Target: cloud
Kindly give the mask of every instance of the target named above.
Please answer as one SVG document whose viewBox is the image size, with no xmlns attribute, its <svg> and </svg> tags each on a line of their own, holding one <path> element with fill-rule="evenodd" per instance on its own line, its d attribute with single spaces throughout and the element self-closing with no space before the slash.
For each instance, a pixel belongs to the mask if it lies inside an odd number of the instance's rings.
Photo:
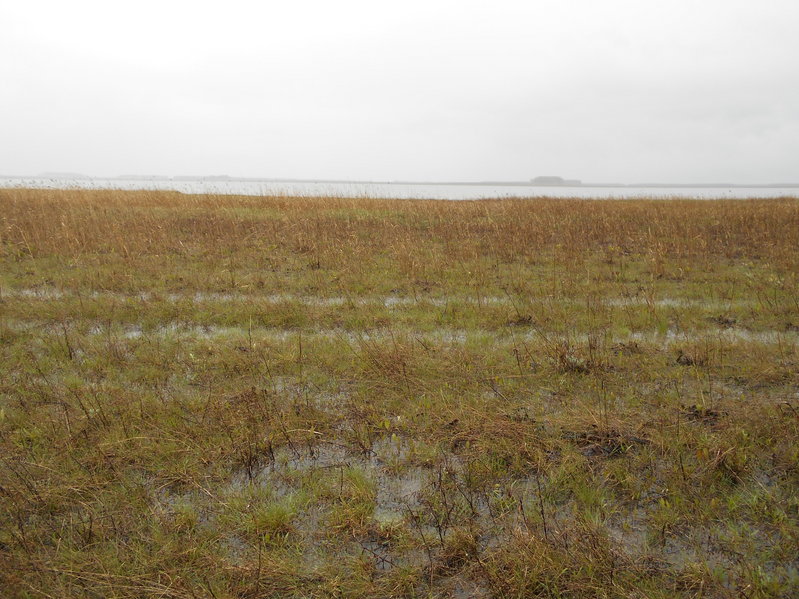
<svg viewBox="0 0 799 599">
<path fill-rule="evenodd" d="M 0 41 L 1 115 L 5 141 L 0 156 L 5 172 L 29 173 L 53 169 L 94 173 L 229 173 L 233 175 L 394 179 L 525 179 L 545 172 L 591 180 L 795 180 L 799 114 L 799 81 L 794 64 L 799 48 L 792 24 L 799 21 L 799 4 L 777 0 L 761 7 L 744 1 L 646 3 L 629 1 L 451 2 L 378 3 L 353 1 L 272 3 L 145 2 L 125 4 L 83 1 L 67 3 L 40 1 L 4 5 L 0 17 L 9 29 Z"/>
</svg>

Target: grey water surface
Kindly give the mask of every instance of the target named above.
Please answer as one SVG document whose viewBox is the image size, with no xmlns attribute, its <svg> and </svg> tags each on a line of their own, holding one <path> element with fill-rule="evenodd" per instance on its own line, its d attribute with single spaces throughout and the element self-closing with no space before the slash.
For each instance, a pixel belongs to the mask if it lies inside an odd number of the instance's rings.
<svg viewBox="0 0 799 599">
<path fill-rule="evenodd" d="M 682 198 L 702 199 L 799 197 L 799 186 L 730 186 L 592 185 L 536 185 L 520 183 L 424 183 L 317 181 L 195 178 L 138 178 L 134 179 L 104 178 L 0 177 L 0 188 L 77 189 L 166 190 L 195 194 L 234 194 L 260 196 L 278 195 L 308 197 L 330 196 L 335 197 L 357 197 L 409 199 L 465 200 L 495 198 L 557 197 L 562 198 L 654 198 L 659 199 Z"/>
</svg>

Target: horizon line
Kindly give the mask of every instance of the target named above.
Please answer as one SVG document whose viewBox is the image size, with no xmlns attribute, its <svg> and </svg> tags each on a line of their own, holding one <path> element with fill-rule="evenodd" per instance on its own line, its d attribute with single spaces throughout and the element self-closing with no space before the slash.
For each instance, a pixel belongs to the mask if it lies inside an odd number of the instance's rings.
<svg viewBox="0 0 799 599">
<path fill-rule="evenodd" d="M 736 183 L 728 182 L 637 182 L 630 183 L 614 182 L 585 182 L 578 180 L 567 180 L 549 183 L 536 182 L 532 179 L 510 180 L 493 179 L 477 180 L 428 180 L 406 179 L 356 179 L 277 177 L 244 177 L 225 175 L 182 175 L 128 174 L 109 176 L 99 176 L 65 172 L 45 172 L 35 175 L 0 175 L 0 178 L 12 179 L 95 180 L 133 180 L 178 181 L 241 182 L 326 183 L 349 184 L 408 185 L 462 185 L 483 186 L 487 185 L 543 187 L 658 187 L 759 188 L 799 187 L 799 182 Z"/>
</svg>

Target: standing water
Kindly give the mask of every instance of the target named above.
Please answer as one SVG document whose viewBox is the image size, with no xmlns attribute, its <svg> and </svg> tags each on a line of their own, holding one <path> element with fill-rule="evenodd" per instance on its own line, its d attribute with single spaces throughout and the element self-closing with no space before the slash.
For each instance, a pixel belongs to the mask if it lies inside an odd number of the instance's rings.
<svg viewBox="0 0 799 599">
<path fill-rule="evenodd" d="M 353 197 L 464 200 L 490 198 L 539 197 L 586 198 L 659 198 L 714 199 L 799 197 L 799 186 L 780 187 L 776 186 L 749 187 L 735 186 L 668 187 L 664 186 L 556 185 L 545 186 L 520 183 L 418 183 L 265 180 L 252 179 L 152 178 L 125 179 L 119 178 L 62 178 L 0 177 L 0 188 L 83 189 L 166 190 L 195 194 L 275 195 L 317 197 L 323 196 L 342 197 Z"/>
</svg>

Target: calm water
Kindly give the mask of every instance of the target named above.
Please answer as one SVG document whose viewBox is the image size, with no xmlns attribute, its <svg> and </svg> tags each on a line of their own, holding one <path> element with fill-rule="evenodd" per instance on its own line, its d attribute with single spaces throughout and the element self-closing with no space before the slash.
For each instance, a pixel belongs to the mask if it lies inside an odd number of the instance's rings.
<svg viewBox="0 0 799 599">
<path fill-rule="evenodd" d="M 245 180 L 241 181 L 85 179 L 7 178 L 0 178 L 0 187 L 25 187 L 49 189 L 79 188 L 92 189 L 145 189 L 174 190 L 186 193 L 215 194 L 315 196 L 436 199 L 460 200 L 490 198 L 529 197 L 624 198 L 638 197 L 715 199 L 720 198 L 746 198 L 799 197 L 799 188 L 761 187 L 678 187 L 542 186 L 507 184 L 502 185 L 367 183 L 269 181 Z"/>
</svg>

